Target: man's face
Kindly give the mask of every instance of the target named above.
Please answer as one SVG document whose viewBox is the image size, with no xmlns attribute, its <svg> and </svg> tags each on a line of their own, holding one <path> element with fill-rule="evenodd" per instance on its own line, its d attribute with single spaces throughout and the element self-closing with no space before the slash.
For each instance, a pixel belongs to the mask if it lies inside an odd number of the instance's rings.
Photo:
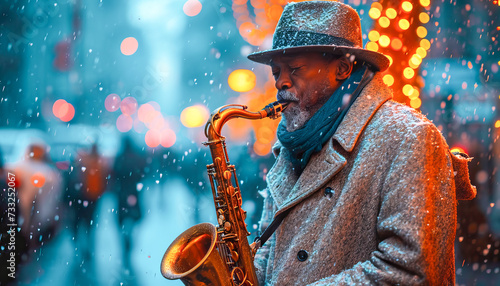
<svg viewBox="0 0 500 286">
<path fill-rule="evenodd" d="M 278 90 L 277 99 L 280 101 L 286 101 L 290 103 L 283 113 L 284 120 L 288 131 L 294 131 L 302 127 L 312 116 L 329 98 L 338 87 L 340 83 L 337 80 L 338 60 L 337 56 L 327 55 L 317 52 L 310 52 L 306 53 L 284 54 L 273 57 L 271 65 L 273 75 L 275 79 L 275 85 Z"/>
</svg>

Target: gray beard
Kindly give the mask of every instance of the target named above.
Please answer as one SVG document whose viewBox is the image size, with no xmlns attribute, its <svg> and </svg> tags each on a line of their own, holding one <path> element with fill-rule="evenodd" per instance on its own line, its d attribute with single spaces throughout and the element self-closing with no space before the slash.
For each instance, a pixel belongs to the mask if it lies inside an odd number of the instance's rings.
<svg viewBox="0 0 500 286">
<path fill-rule="evenodd" d="M 285 125 L 286 129 L 288 132 L 292 132 L 297 130 L 303 127 L 306 122 L 310 119 L 312 115 L 310 111 L 307 111 L 301 110 L 297 104 L 294 104 L 294 105 L 287 108 L 285 110 L 283 113 L 282 121 Z"/>
</svg>

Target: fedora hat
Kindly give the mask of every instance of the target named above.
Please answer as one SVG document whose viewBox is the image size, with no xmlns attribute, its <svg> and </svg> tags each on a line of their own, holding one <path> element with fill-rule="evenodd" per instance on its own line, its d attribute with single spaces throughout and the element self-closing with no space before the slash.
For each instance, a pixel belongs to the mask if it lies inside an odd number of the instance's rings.
<svg viewBox="0 0 500 286">
<path fill-rule="evenodd" d="M 272 49 L 253 53 L 248 55 L 248 59 L 260 63 L 269 65 L 273 57 L 279 54 L 302 52 L 322 52 L 334 54 L 354 56 L 355 60 L 364 62 L 369 65 L 375 70 L 382 71 L 386 69 L 389 65 L 389 61 L 387 57 L 380 53 L 367 50 L 362 48 L 362 36 L 360 20 L 358 13 L 350 6 L 342 3 L 330 1 L 310 1 L 304 2 L 290 3 L 286 5 L 274 32 L 273 38 Z"/>
</svg>

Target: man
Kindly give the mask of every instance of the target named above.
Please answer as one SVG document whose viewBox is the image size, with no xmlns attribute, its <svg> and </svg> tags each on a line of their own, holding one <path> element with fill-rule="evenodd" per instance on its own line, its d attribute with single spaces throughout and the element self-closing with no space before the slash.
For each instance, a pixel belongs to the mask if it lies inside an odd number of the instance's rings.
<svg viewBox="0 0 500 286">
<path fill-rule="evenodd" d="M 248 55 L 250 60 L 270 65 L 276 82 L 278 100 L 288 103 L 278 130 L 278 141 L 273 150 L 277 158 L 266 179 L 268 185 L 261 225 L 267 226 L 273 218 L 283 218 L 273 235 L 256 253 L 255 264 L 261 285 L 368 285 L 372 284 L 423 285 L 454 285 L 454 246 L 457 199 L 472 199 L 475 195 L 475 189 L 468 180 L 467 157 L 451 154 L 443 137 L 434 125 L 415 110 L 391 100 L 392 94 L 376 72 L 385 70 L 389 64 L 387 58 L 381 54 L 363 49 L 359 16 L 350 6 L 336 2 L 316 2 L 288 3 L 274 32 L 273 49 Z"/>
</svg>

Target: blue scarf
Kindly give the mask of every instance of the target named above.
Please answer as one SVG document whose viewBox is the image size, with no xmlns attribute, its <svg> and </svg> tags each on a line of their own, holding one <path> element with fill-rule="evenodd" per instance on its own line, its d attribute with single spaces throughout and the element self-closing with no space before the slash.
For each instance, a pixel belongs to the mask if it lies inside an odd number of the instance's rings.
<svg viewBox="0 0 500 286">
<path fill-rule="evenodd" d="M 307 164 L 312 154 L 320 151 L 325 143 L 332 137 L 347 112 L 360 93 L 362 89 L 371 79 L 373 75 L 366 66 L 362 66 L 356 71 L 340 86 L 323 106 L 305 123 L 303 127 L 292 132 L 287 131 L 283 120 L 279 123 L 277 135 L 281 144 L 290 151 L 292 164 L 301 172 Z M 364 77 L 365 73 L 371 73 L 368 77 Z"/>
</svg>

